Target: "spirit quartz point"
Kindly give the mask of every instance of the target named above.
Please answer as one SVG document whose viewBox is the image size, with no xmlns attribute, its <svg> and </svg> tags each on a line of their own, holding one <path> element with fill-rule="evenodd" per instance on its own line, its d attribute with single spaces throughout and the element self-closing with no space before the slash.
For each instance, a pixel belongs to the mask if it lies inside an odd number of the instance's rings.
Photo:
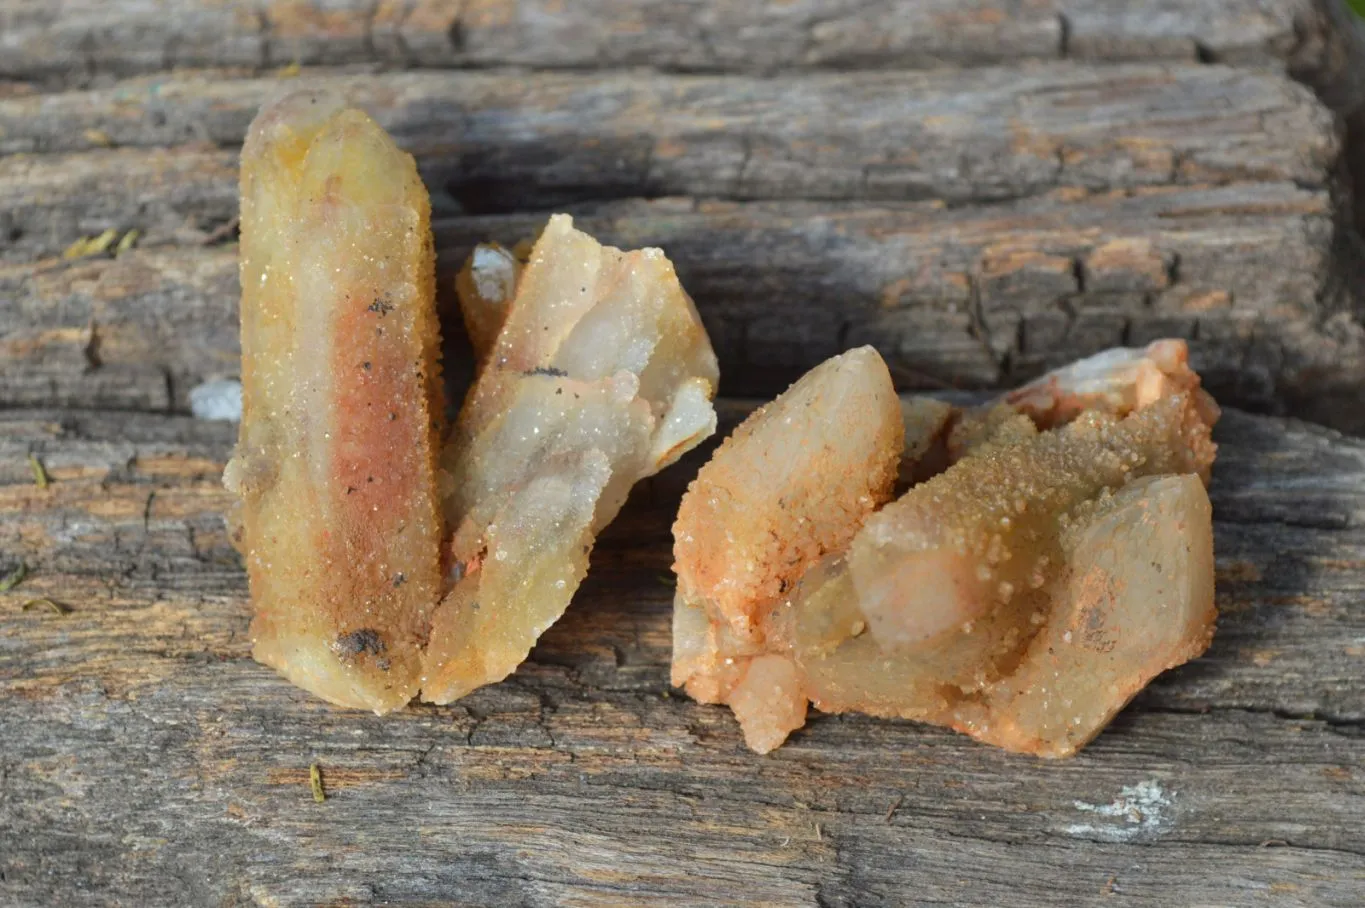
<svg viewBox="0 0 1365 908">
<path fill-rule="evenodd" d="M 655 248 L 626 252 L 603 245 L 574 227 L 570 216 L 551 216 L 515 278 L 515 297 L 503 308 L 503 321 L 447 443 L 442 459 L 451 481 L 444 509 L 452 534 L 448 559 L 457 580 L 435 615 L 424 699 L 447 703 L 477 687 L 506 677 L 524 660 L 538 636 L 563 613 L 587 569 L 588 556 L 597 533 L 616 516 L 634 483 L 659 471 L 714 432 L 717 419 L 710 402 L 719 377 L 715 356 L 693 305 L 664 254 Z M 461 306 L 496 304 L 496 291 L 471 300 L 465 291 Z"/>
<path fill-rule="evenodd" d="M 242 153 L 241 243 L 243 415 L 236 454 L 225 470 L 225 483 L 241 499 L 236 521 L 256 610 L 251 626 L 254 656 L 300 686 L 334 703 L 384 712 L 404 705 L 420 689 L 424 648 L 442 583 L 440 565 L 441 526 L 435 464 L 442 409 L 429 201 L 413 162 L 370 118 L 327 94 L 299 92 L 263 110 L 249 131 Z"/>
</svg>

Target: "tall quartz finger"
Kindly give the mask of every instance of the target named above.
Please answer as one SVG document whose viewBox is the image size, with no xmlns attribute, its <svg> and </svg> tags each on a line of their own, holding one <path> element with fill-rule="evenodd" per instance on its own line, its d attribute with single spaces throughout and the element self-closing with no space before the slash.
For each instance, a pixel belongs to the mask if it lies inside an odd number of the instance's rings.
<svg viewBox="0 0 1365 908">
<path fill-rule="evenodd" d="M 240 543 L 245 554 L 255 614 L 251 627 L 254 656 L 297 684 L 332 702 L 384 712 L 404 705 L 419 690 L 424 646 L 441 585 L 440 552 L 442 525 L 435 480 L 441 404 L 429 202 L 413 163 L 367 115 L 326 94 L 298 93 L 263 109 L 249 131 L 242 155 L 241 243 L 243 416 L 237 450 L 225 473 L 225 484 L 239 496 Z"/>
<path fill-rule="evenodd" d="M 718 378 L 716 360 L 695 309 L 661 251 L 650 249 L 628 252 L 602 246 L 561 215 L 550 218 L 515 281 L 515 297 L 497 312 L 504 319 L 442 456 L 451 479 L 443 501 L 451 530 L 449 592 L 435 612 L 425 671 L 423 698 L 442 704 L 507 676 L 525 659 L 536 639 L 562 615 L 584 574 L 595 535 L 615 517 L 634 483 L 668 465 L 715 430 L 712 401 Z M 464 305 L 487 303 L 461 294 Z"/>
</svg>

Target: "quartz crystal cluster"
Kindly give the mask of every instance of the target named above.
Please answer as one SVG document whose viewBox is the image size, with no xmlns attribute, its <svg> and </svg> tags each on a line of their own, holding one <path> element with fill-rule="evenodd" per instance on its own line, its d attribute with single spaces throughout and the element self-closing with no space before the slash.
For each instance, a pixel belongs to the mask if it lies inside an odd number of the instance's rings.
<svg viewBox="0 0 1365 908">
<path fill-rule="evenodd" d="M 585 573 L 595 535 L 616 515 L 633 483 L 661 469 L 714 431 L 717 366 L 708 338 L 669 261 L 656 249 L 627 252 L 604 247 L 560 216 L 551 218 L 523 261 L 482 246 L 459 283 L 461 300 L 480 359 L 479 377 L 448 434 L 444 424 L 429 201 L 413 161 L 369 117 L 327 94 L 299 93 L 266 107 L 252 125 L 242 154 L 241 232 L 243 415 L 238 446 L 224 479 L 240 502 L 231 518 L 234 538 L 244 553 L 256 612 L 251 628 L 255 656 L 301 686 L 334 703 L 386 712 L 419 696 L 442 704 L 510 674 L 565 608 Z"/>
<path fill-rule="evenodd" d="M 617 515 L 633 485 L 675 461 L 715 431 L 716 359 L 694 306 L 662 251 L 606 248 L 558 214 L 516 249 L 478 246 L 455 282 L 476 359 L 476 378 L 453 426 L 446 427 L 429 200 L 414 163 L 370 118 L 330 95 L 299 92 L 265 108 L 252 125 L 241 157 L 242 415 L 239 443 L 223 479 L 238 500 L 229 524 L 247 565 L 255 615 L 251 628 L 255 657 L 330 702 L 386 713 L 418 697 L 444 704 L 510 675 L 567 607 L 586 571 L 596 535 Z M 820 365 L 735 430 L 691 484 L 676 518 L 673 680 L 701 702 L 729 704 L 753 750 L 769 752 L 805 723 L 808 707 L 938 722 L 1009 750 L 1061 757 L 1086 744 L 1154 675 L 1204 652 L 1215 622 L 1211 517 L 1205 486 L 1215 451 L 1209 432 L 1218 415 L 1178 340 L 1093 356 L 973 410 L 895 394 L 887 367 L 872 348 L 855 349 Z"/>
<path fill-rule="evenodd" d="M 897 401 L 886 366 L 871 348 L 854 350 L 820 365 L 739 427 L 702 470 L 684 497 L 674 529 L 678 587 L 674 618 L 673 680 L 699 701 L 729 704 L 755 751 L 770 752 L 805 722 L 809 702 L 825 712 L 853 711 L 939 723 L 1009 750 L 1064 757 L 1085 744 L 1154 676 L 1205 651 L 1215 620 L 1211 512 L 1204 485 L 1216 451 L 1209 435 L 1218 410 L 1188 366 L 1183 341 L 1160 341 L 1143 350 L 1113 350 L 1062 369 L 983 408 L 963 411 L 933 400 Z"/>
</svg>

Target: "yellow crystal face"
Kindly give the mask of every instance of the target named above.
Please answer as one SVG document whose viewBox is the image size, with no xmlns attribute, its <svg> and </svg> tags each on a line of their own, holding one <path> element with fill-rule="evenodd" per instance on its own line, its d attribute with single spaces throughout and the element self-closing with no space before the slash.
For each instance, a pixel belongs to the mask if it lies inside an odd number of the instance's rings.
<svg viewBox="0 0 1365 908">
<path fill-rule="evenodd" d="M 432 611 L 441 591 L 441 520 L 436 483 L 436 459 L 442 409 L 429 202 L 413 161 L 366 115 L 325 94 L 299 92 L 263 110 L 251 127 L 242 155 L 241 243 L 243 415 L 237 449 L 224 478 L 241 499 L 237 519 L 256 613 L 251 628 L 255 657 L 330 702 L 383 712 L 406 704 L 418 691 Z"/>
</svg>

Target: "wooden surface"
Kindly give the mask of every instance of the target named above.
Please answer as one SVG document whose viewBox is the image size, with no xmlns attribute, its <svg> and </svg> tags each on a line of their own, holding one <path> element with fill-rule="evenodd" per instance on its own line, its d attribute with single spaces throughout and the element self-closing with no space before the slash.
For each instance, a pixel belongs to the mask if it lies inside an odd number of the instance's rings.
<svg viewBox="0 0 1365 908">
<path fill-rule="evenodd" d="M 771 757 L 748 753 L 727 710 L 692 703 L 669 688 L 669 520 L 695 458 L 643 487 L 594 553 L 592 575 L 572 607 L 514 678 L 446 708 L 418 707 L 384 718 L 328 708 L 249 660 L 245 580 L 218 516 L 228 500 L 217 482 L 232 427 L 173 416 L 27 410 L 0 414 L 0 548 L 30 564 L 31 577 L 0 600 L 0 785 L 0 885 L 6 905 L 167 904 L 705 904 L 745 899 L 770 904 L 1102 904 L 1357 905 L 1365 884 L 1365 639 L 1365 443 L 1299 424 L 1229 413 L 1217 434 L 1223 449 L 1213 484 L 1221 620 L 1208 656 L 1160 679 L 1076 760 L 1053 763 L 1007 755 L 938 729 L 853 716 L 818 718 Z M 38 451 L 56 482 L 39 491 L 23 457 Z M 307 779 L 310 763 L 320 764 L 330 799 L 314 804 Z M 66 616 L 19 605 L 46 596 L 72 608 Z"/>
<path fill-rule="evenodd" d="M 778 2 L 585 0 L 568 13 L 556 0 L 478 0 L 461 4 L 416 0 L 296 0 L 249 6 L 202 0 L 123 3 L 114 9 L 99 0 L 4 0 L 0 14 L 15 42 L 0 67 L 4 76 L 78 81 L 105 73 L 123 74 L 182 66 L 229 65 L 257 68 L 289 64 L 376 63 L 463 67 L 515 64 L 570 68 L 641 64 L 682 69 L 758 69 L 798 66 L 927 66 L 1075 56 L 1114 59 L 1211 57 L 1260 62 L 1320 54 L 1323 26 L 1311 2 L 1199 1 L 1155 4 L 1143 14 L 1115 0 L 920 0 L 853 0 Z"/>
<path fill-rule="evenodd" d="M 804 369 L 854 343 L 876 342 L 904 386 L 978 387 L 1017 380 L 1083 352 L 1166 336 L 1196 337 L 1196 363 L 1219 396 L 1265 407 L 1293 394 L 1308 409 L 1339 416 L 1341 404 L 1320 394 L 1325 381 L 1340 382 L 1348 400 L 1357 389 L 1347 368 L 1358 348 L 1326 342 L 1311 324 L 1344 289 L 1332 284 L 1339 262 L 1329 194 L 1281 183 L 1246 188 L 1204 187 L 1139 194 L 1036 199 L 989 207 L 946 208 L 934 203 L 873 207 L 799 202 L 694 204 L 681 200 L 596 204 L 580 223 L 605 239 L 629 246 L 656 242 L 666 247 L 698 302 L 725 364 L 724 385 L 732 393 L 771 394 Z M 236 247 L 161 247 L 78 261 L 0 266 L 0 287 L 15 303 L 0 314 L 4 404 L 185 408 L 188 390 L 203 378 L 236 370 Z M 491 238 L 511 243 L 538 230 L 540 215 L 512 214 L 444 219 L 435 225 L 445 287 L 473 243 Z M 94 340 L 103 369 L 89 369 L 86 353 Z M 1307 366 L 1315 362 L 1334 368 L 1318 379 Z M 1284 351 L 1295 343 L 1301 360 L 1287 365 Z M 1283 329 L 1301 324 L 1301 336 Z"/>
<path fill-rule="evenodd" d="M 669 691 L 670 519 L 699 454 L 642 486 L 594 553 L 592 574 L 567 614 L 513 678 L 444 709 L 423 705 L 384 719 L 325 707 L 249 660 L 245 576 L 223 530 L 220 473 L 236 428 L 187 416 L 193 387 L 236 372 L 235 148 L 260 101 L 288 88 L 327 83 L 365 106 L 415 154 L 434 195 L 443 310 L 458 355 L 450 278 L 474 241 L 525 237 L 559 207 L 613 243 L 662 245 L 675 260 L 719 348 L 726 395 L 769 396 L 806 368 L 853 343 L 878 345 L 902 388 L 979 389 L 1015 383 L 1059 362 L 1117 343 L 1181 335 L 1222 402 L 1365 431 L 1365 264 L 1350 176 L 1365 180 L 1365 42 L 1338 6 L 1306 0 L 684 0 L 377 0 L 0 0 L 0 576 L 22 560 L 30 575 L 0 599 L 0 905 L 903 905 L 1362 905 L 1365 885 L 1365 441 L 1307 424 L 1229 411 L 1213 485 L 1221 622 L 1209 655 L 1159 679 L 1080 757 L 1056 764 L 1010 756 L 938 729 L 855 717 L 820 717 L 768 758 L 748 753 L 729 714 Z M 108 251 L 67 261 L 64 249 L 113 229 Z M 328 800 L 313 802 L 308 767 L 320 766 Z M 30 453 L 54 480 L 34 485 Z M 723 402 L 728 426 L 746 406 Z"/>
<path fill-rule="evenodd" d="M 182 67 L 234 66 L 253 71 L 288 65 L 350 64 L 473 68 L 509 65 L 562 69 L 641 65 L 683 71 L 769 71 L 796 68 L 932 68 L 1068 58 L 1091 60 L 1159 59 L 1217 61 L 1288 68 L 1323 82 L 1350 78 L 1331 15 L 1310 0 L 1155 0 L 1138 5 L 1118 0 L 580 0 L 568 8 L 558 0 L 275 0 L 254 5 L 205 0 L 128 0 L 115 6 L 99 0 L 2 0 L 0 22 L 9 37 L 0 76 L 51 84 L 85 84 L 102 78 Z"/>
<path fill-rule="evenodd" d="M 1355 392 L 1365 379 L 1365 247 L 1352 227 L 1341 121 L 1306 88 L 1274 72 L 1217 65 L 1052 63 L 949 71 L 811 73 L 794 80 L 735 75 L 424 71 L 360 74 L 323 68 L 286 79 L 195 72 L 141 77 L 100 88 L 0 98 L 0 264 L 0 284 L 19 304 L 0 311 L 0 344 L 9 355 L 0 401 L 14 405 L 184 407 L 189 386 L 235 367 L 233 248 L 236 146 L 261 101 L 290 87 L 331 86 L 371 111 L 416 155 L 435 200 L 444 289 L 471 243 L 491 236 L 511 241 L 532 233 L 550 208 L 568 209 L 613 242 L 665 246 L 699 305 L 720 353 L 727 394 L 772 395 L 799 373 L 852 342 L 872 342 L 891 360 L 902 388 L 982 388 L 1018 383 L 1061 361 L 1168 333 L 1189 338 L 1213 389 L 1225 400 L 1265 412 L 1290 412 L 1351 430 L 1365 429 Z M 71 243 L 110 230 L 139 232 L 135 250 L 117 259 L 60 260 Z M 90 372 L 84 354 L 93 324 L 107 372 Z"/>
</svg>

